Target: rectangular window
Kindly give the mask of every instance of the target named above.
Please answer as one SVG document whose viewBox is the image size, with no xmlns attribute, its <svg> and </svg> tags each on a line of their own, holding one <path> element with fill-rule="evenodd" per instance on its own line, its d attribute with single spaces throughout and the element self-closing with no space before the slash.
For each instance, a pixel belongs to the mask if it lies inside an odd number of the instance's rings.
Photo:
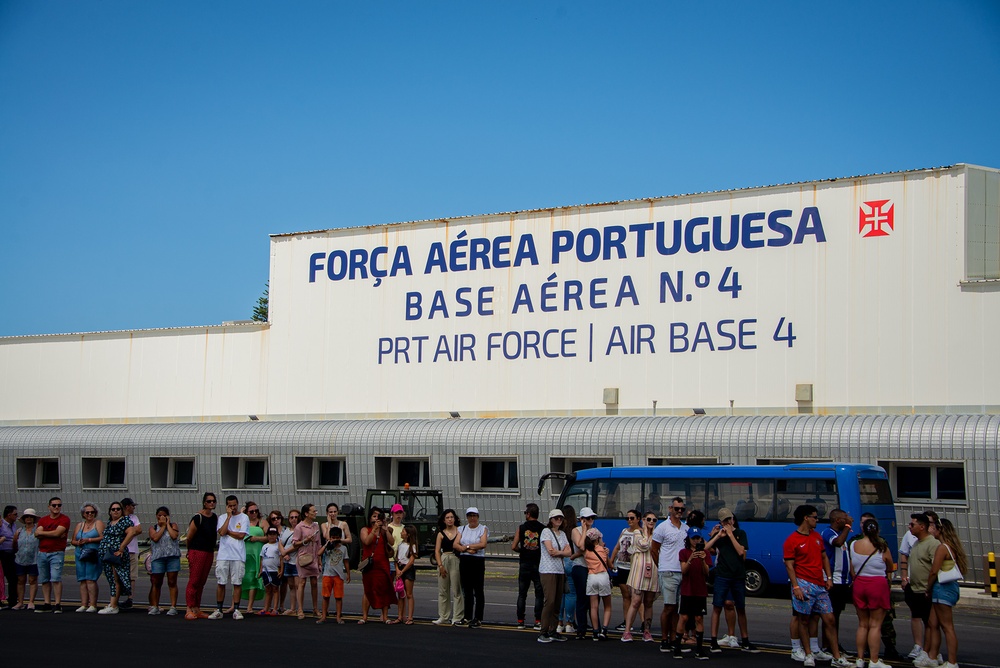
<svg viewBox="0 0 1000 668">
<path fill-rule="evenodd" d="M 296 488 L 300 490 L 343 489 L 347 488 L 346 469 L 346 459 L 340 458 L 298 456 L 295 458 Z"/>
<path fill-rule="evenodd" d="M 104 489 L 109 488 L 122 489 L 126 488 L 126 460 L 122 458 L 83 457 L 81 461 L 82 485 L 83 489 Z"/>
<path fill-rule="evenodd" d="M 16 458 L 16 484 L 19 489 L 56 489 L 60 488 L 59 458 Z"/>
<path fill-rule="evenodd" d="M 430 487 L 429 459 L 397 459 L 394 463 L 395 473 L 394 478 L 396 487 L 403 488 L 408 484 L 411 487 Z"/>
<path fill-rule="evenodd" d="M 776 508 L 774 517 L 775 521 L 786 521 L 793 516 L 795 508 L 801 505 L 811 505 L 816 507 L 821 523 L 829 523 L 829 512 L 840 506 L 835 479 L 790 479 L 777 481 L 777 489 Z"/>
<path fill-rule="evenodd" d="M 222 489 L 249 489 L 254 490 L 267 489 L 269 485 L 269 460 L 265 457 L 221 457 Z"/>
<path fill-rule="evenodd" d="M 152 489 L 170 489 L 177 488 L 188 489 L 196 487 L 195 468 L 195 458 L 150 457 L 149 461 L 150 469 L 150 484 Z"/>
<path fill-rule="evenodd" d="M 478 489 L 485 491 L 519 491 L 516 459 L 484 459 L 479 461 L 479 478 Z"/>
<path fill-rule="evenodd" d="M 708 483 L 708 496 L 705 506 L 706 520 L 717 520 L 719 508 L 728 507 L 739 521 L 773 519 L 774 494 L 775 484 L 773 480 L 728 480 Z"/>
<path fill-rule="evenodd" d="M 623 481 L 603 480 L 598 482 L 596 504 L 593 509 L 599 517 L 616 518 L 624 517 L 628 510 L 641 511 L 643 498 L 641 481 Z"/>
<path fill-rule="evenodd" d="M 897 502 L 904 503 L 940 503 L 963 504 L 967 501 L 964 464 L 959 462 L 926 463 L 920 462 L 907 461 L 903 462 L 878 462 L 888 472 L 891 483 L 895 488 Z"/>
</svg>

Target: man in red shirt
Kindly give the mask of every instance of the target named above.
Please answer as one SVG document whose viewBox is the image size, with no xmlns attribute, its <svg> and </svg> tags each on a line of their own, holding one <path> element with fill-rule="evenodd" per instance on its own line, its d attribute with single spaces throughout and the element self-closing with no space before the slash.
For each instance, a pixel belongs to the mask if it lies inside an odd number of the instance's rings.
<svg viewBox="0 0 1000 668">
<path fill-rule="evenodd" d="M 811 505 L 802 505 L 795 509 L 794 518 L 798 529 L 787 538 L 783 547 L 784 561 L 792 588 L 792 604 L 794 613 L 798 620 L 798 630 L 802 646 L 804 666 L 815 666 L 816 658 L 823 660 L 830 655 L 821 652 L 817 641 L 812 639 L 815 646 L 811 646 L 808 629 L 811 617 L 816 614 L 822 618 L 828 641 L 833 654 L 831 667 L 836 668 L 847 668 L 853 664 L 840 656 L 832 606 L 828 591 L 832 583 L 831 568 L 822 537 L 815 529 L 819 519 L 817 508 Z"/>
<path fill-rule="evenodd" d="M 66 548 L 70 525 L 70 518 L 61 512 L 63 502 L 57 496 L 49 500 L 49 515 L 39 519 L 35 534 L 38 539 L 38 554 L 36 563 L 38 567 L 38 580 L 42 587 L 44 603 L 34 611 L 61 613 L 62 575 Z"/>
</svg>

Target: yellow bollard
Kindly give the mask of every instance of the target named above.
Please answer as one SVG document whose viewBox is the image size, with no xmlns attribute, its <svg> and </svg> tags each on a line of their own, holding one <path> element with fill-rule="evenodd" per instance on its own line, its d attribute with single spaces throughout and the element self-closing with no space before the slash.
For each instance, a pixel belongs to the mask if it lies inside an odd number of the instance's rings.
<svg viewBox="0 0 1000 668">
<path fill-rule="evenodd" d="M 998 594 L 997 575 L 995 553 L 990 551 L 987 556 L 988 562 L 988 580 L 990 589 L 990 593 L 993 598 L 997 598 Z"/>
</svg>

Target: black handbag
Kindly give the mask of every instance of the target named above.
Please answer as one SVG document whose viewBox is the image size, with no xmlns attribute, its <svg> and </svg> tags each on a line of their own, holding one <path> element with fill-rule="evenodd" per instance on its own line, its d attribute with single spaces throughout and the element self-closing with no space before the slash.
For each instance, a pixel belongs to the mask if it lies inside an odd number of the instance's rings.
<svg viewBox="0 0 1000 668">
<path fill-rule="evenodd" d="M 85 547 L 81 549 L 79 561 L 86 563 L 97 563 L 99 560 L 99 553 L 97 549 L 92 547 Z"/>
<path fill-rule="evenodd" d="M 103 556 L 103 560 L 105 563 L 109 563 L 113 565 L 118 566 L 122 564 L 122 557 L 115 554 L 115 550 L 112 548 L 107 548 Z"/>
</svg>

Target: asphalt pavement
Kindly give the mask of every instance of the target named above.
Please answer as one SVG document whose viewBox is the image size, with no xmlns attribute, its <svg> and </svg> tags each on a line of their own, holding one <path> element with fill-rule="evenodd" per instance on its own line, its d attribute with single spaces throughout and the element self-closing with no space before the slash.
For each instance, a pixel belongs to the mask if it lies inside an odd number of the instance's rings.
<svg viewBox="0 0 1000 668">
<path fill-rule="evenodd" d="M 4 657 L 15 661 L 36 661 L 41 657 L 39 645 L 20 640 L 38 634 L 55 641 L 44 645 L 45 664 L 80 659 L 82 649 L 111 638 L 109 632 L 129 639 L 128 645 L 136 649 L 117 655 L 124 661 L 139 657 L 146 668 L 167 667 L 197 657 L 217 656 L 221 633 L 231 636 L 222 647 L 240 647 L 241 658 L 263 641 L 262 649 L 273 643 L 279 657 L 286 648 L 309 646 L 320 656 L 328 647 L 332 661 L 392 649 L 387 658 L 415 666 L 440 666 L 442 662 L 475 662 L 476 668 L 508 668 L 512 661 L 537 661 L 549 653 L 559 654 L 557 661 L 594 661 L 649 660 L 684 665 L 659 652 L 659 642 L 622 644 L 615 633 L 608 642 L 578 641 L 537 644 L 537 631 L 516 629 L 517 561 L 496 559 L 488 561 L 485 625 L 478 629 L 433 626 L 429 621 L 437 617 L 437 591 L 434 570 L 419 569 L 415 588 L 416 622 L 413 626 L 379 624 L 375 613 L 367 625 L 358 625 L 362 587 L 356 571 L 345 590 L 345 624 L 316 625 L 314 616 L 305 618 L 247 616 L 242 622 L 231 619 L 189 621 L 182 619 L 186 571 L 180 577 L 179 605 L 181 614 L 176 617 L 147 615 L 148 578 L 142 573 L 136 588 L 135 608 L 114 616 L 74 613 L 79 597 L 72 564 L 68 562 L 64 578 L 67 604 L 63 615 L 0 611 L 0 627 L 8 641 Z M 722 662 L 732 666 L 799 665 L 789 659 L 788 624 L 790 609 L 786 592 L 747 601 L 751 638 L 763 651 L 753 655 L 729 648 L 701 663 Z M 1000 616 L 989 610 L 956 611 L 955 618 L 960 643 L 959 662 L 963 667 L 1000 666 Z M 909 620 L 905 604 L 900 606 L 896 626 L 901 652 L 909 649 Z M 849 606 L 842 619 L 842 644 L 852 649 L 857 618 Z M 214 608 L 215 584 L 210 578 L 202 603 L 205 610 Z M 622 620 L 621 600 L 615 595 L 612 627 Z M 108 593 L 106 582 L 101 581 L 101 601 L 106 601 Z M 653 618 L 658 631 L 659 601 Z M 83 662 L 96 661 L 99 655 L 90 654 Z M 528 593 L 528 618 L 534 597 Z M 305 610 L 313 608 L 307 591 Z M 160 605 L 167 603 L 165 586 Z M 208 659 L 195 664 L 208 665 Z M 684 661 L 695 661 L 689 654 Z"/>
</svg>

